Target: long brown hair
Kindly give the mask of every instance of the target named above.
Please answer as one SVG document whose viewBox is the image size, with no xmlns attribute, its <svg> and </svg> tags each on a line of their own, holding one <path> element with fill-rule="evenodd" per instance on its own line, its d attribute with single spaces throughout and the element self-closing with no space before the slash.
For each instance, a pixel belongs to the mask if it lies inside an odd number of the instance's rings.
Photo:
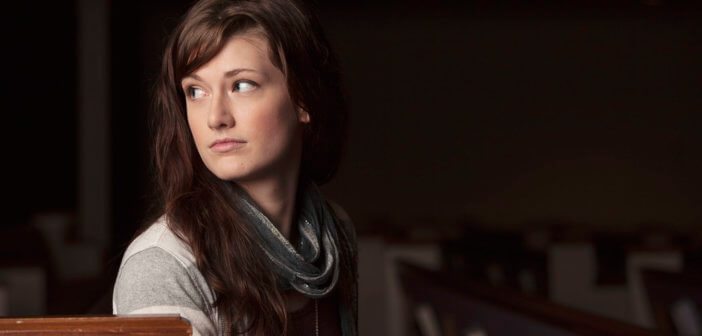
<svg viewBox="0 0 702 336">
<path fill-rule="evenodd" d="M 180 85 L 181 79 L 214 58 L 234 34 L 253 29 L 260 32 L 268 41 L 271 62 L 285 73 L 290 97 L 295 104 L 309 113 L 311 121 L 304 129 L 301 175 L 320 184 L 327 182 L 336 172 L 345 142 L 348 116 L 345 98 L 341 86 L 338 64 L 316 18 L 301 4 L 291 0 L 203 0 L 196 3 L 185 15 L 170 37 L 163 58 L 161 73 L 156 86 L 152 123 L 154 133 L 156 181 L 160 212 L 166 215 L 170 228 L 191 247 L 198 266 L 216 295 L 215 307 L 225 323 L 224 327 L 231 332 L 250 332 L 256 335 L 275 335 L 285 332 L 287 322 L 285 304 L 274 275 L 269 269 L 256 242 L 257 236 L 241 220 L 225 196 L 223 182 L 207 169 L 199 156 L 186 119 L 185 98 Z M 351 266 L 347 255 L 341 263 L 340 304 L 350 305 Z"/>
</svg>

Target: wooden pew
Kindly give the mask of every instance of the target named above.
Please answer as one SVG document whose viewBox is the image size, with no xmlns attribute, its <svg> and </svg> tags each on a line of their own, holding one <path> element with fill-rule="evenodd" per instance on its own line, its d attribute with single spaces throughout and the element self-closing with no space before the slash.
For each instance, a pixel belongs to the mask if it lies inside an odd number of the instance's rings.
<svg viewBox="0 0 702 336">
<path fill-rule="evenodd" d="M 651 336 L 659 334 L 654 330 L 645 329 L 626 323 L 554 304 L 542 298 L 526 295 L 508 288 L 498 288 L 443 272 L 430 271 L 410 264 L 402 263 L 399 267 L 401 281 L 410 302 L 417 306 L 430 305 L 435 312 L 437 323 L 445 336 L 460 335 L 470 335 L 473 328 L 482 329 L 471 334 L 494 336 L 521 335 L 556 336 L 604 335 Z"/>
<path fill-rule="evenodd" d="M 99 317 L 91 316 L 61 317 L 15 318 L 0 318 L 0 335 L 109 335 L 166 335 L 171 336 L 192 335 L 191 326 L 178 315 L 156 316 L 145 316 L 103 316 Z"/>
<path fill-rule="evenodd" d="M 651 270 L 643 270 L 643 279 L 651 310 L 656 325 L 661 332 L 660 335 L 664 336 L 677 334 L 674 321 L 671 317 L 673 306 L 682 299 L 687 299 L 694 303 L 698 309 L 702 306 L 702 272 L 699 270 L 687 270 L 682 272 L 676 273 Z"/>
</svg>

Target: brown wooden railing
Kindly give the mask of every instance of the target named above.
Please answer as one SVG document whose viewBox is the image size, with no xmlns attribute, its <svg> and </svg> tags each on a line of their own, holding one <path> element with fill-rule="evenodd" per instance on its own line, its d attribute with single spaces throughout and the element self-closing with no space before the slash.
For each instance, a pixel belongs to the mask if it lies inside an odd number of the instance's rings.
<svg viewBox="0 0 702 336">
<path fill-rule="evenodd" d="M 0 318 L 0 335 L 119 335 L 137 335 L 141 336 L 150 335 L 167 335 L 171 336 L 180 335 L 192 335 L 191 326 L 178 315 L 171 316 L 105 316 L 97 317 L 91 316 L 69 317 L 8 318 Z"/>
</svg>

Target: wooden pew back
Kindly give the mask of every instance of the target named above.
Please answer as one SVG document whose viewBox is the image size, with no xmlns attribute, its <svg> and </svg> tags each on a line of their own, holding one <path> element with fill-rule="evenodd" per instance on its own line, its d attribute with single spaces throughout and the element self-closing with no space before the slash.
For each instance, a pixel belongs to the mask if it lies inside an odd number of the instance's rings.
<svg viewBox="0 0 702 336">
<path fill-rule="evenodd" d="M 52 317 L 24 318 L 0 318 L 0 335 L 120 335 L 166 335 L 171 336 L 192 335 L 191 326 L 179 316 L 175 315 L 167 316 L 108 316 Z"/>
<path fill-rule="evenodd" d="M 429 304 L 436 312 L 438 322 L 443 328 L 445 335 L 447 329 L 455 330 L 455 334 L 463 335 L 465 330 L 469 330 L 475 325 L 479 325 L 488 336 L 518 335 L 561 336 L 602 335 L 651 336 L 656 335 L 655 331 L 638 327 L 633 325 L 555 304 L 541 298 L 530 296 L 505 288 L 498 288 L 442 272 L 429 271 L 409 264 L 400 264 L 400 276 L 406 293 L 411 302 Z M 446 328 L 445 323 L 447 318 L 453 323 L 452 328 Z"/>
</svg>

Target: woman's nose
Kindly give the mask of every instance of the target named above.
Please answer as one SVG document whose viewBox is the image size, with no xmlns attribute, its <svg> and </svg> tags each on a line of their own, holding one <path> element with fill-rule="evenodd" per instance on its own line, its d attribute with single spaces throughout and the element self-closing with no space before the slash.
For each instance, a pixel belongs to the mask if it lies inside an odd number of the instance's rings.
<svg viewBox="0 0 702 336">
<path fill-rule="evenodd" d="M 229 128 L 234 126 L 235 121 L 232 113 L 233 111 L 227 96 L 221 94 L 214 97 L 209 114 L 208 119 L 208 126 L 213 129 Z"/>
</svg>

